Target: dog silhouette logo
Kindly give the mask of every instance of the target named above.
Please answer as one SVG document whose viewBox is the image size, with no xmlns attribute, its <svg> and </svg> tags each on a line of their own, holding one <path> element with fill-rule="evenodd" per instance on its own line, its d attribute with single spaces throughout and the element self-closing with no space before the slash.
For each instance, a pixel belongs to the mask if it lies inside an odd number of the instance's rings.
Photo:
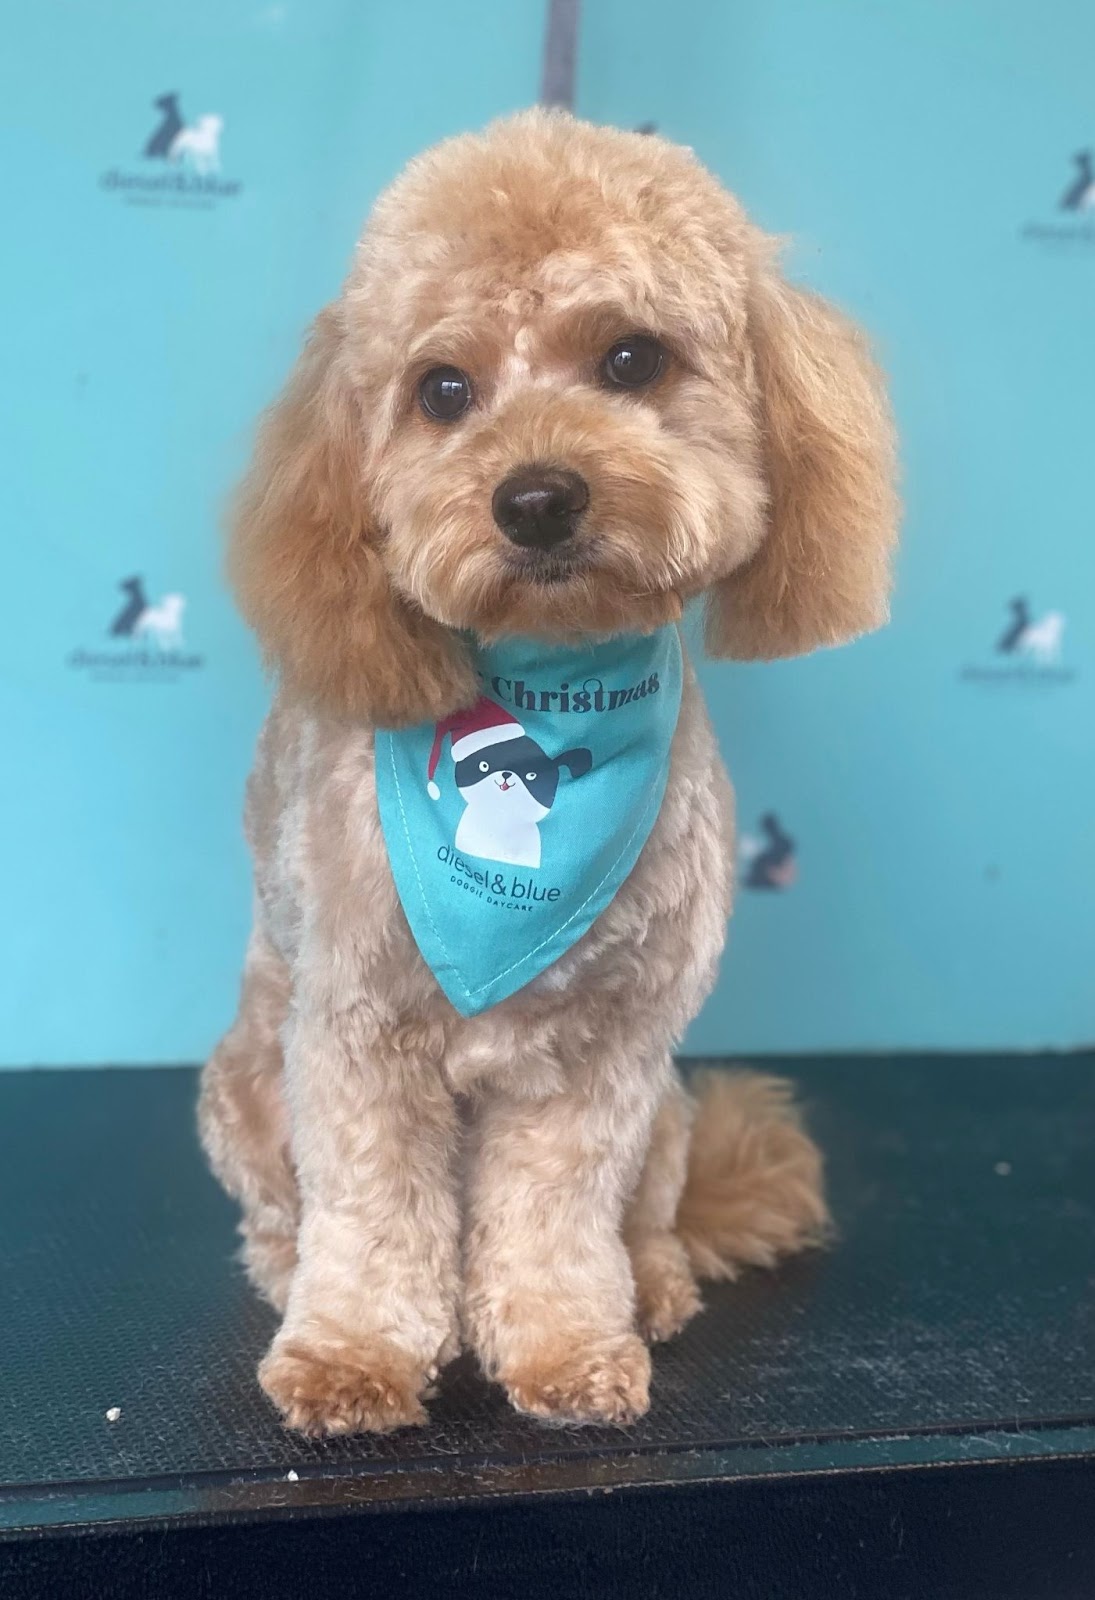
<svg viewBox="0 0 1095 1600">
<path fill-rule="evenodd" d="M 744 887 L 754 890 L 787 890 L 797 879 L 797 864 L 794 840 L 785 830 L 776 814 L 769 811 L 760 818 L 761 837 L 746 835 L 740 840 L 739 851 L 743 870 L 741 880 Z"/>
<path fill-rule="evenodd" d="M 221 142 L 226 120 L 219 112 L 206 112 L 192 119 L 185 114 L 180 93 L 174 90 L 158 94 L 151 103 L 157 117 L 141 147 L 141 160 L 100 172 L 98 187 L 127 204 L 148 208 L 164 206 L 195 212 L 207 212 L 241 195 L 243 186 L 240 180 L 221 176 Z"/>
<path fill-rule="evenodd" d="M 1067 620 L 1064 612 L 1057 609 L 1035 614 L 1028 596 L 1019 594 L 1006 603 L 1007 621 L 995 637 L 992 647 L 994 659 L 970 660 L 960 668 L 959 677 L 967 683 L 1044 689 L 1072 684 L 1077 678 L 1076 669 L 1062 659 Z"/>
<path fill-rule="evenodd" d="M 465 806 L 454 839 L 455 847 L 466 855 L 518 866 L 539 867 L 541 863 L 540 824 L 552 810 L 563 768 L 573 780 L 592 770 L 592 753 L 586 748 L 570 749 L 550 758 L 513 715 L 488 698 L 480 698 L 470 710 L 451 715 L 436 724 L 427 770 L 429 796 L 436 801 L 442 792 L 435 778 L 445 740 L 450 739 L 456 787 Z"/>
<path fill-rule="evenodd" d="M 169 591 L 154 602 L 150 600 L 142 576 L 134 574 L 121 580 L 118 586 L 122 596 L 102 631 L 109 644 L 87 647 L 80 644 L 67 655 L 66 665 L 98 682 L 114 684 L 133 683 L 167 683 L 181 680 L 205 665 L 204 656 L 185 647 L 182 622 L 188 605 L 184 594 Z"/>
<path fill-rule="evenodd" d="M 996 642 L 997 653 L 1022 656 L 1041 666 L 1056 666 L 1060 660 L 1066 617 L 1059 611 L 1051 611 L 1035 621 L 1026 597 L 1018 596 L 1009 603 L 1011 617 L 1008 625 Z"/>
<path fill-rule="evenodd" d="M 220 172 L 219 142 L 224 123 L 223 117 L 218 114 L 205 114 L 197 119 L 193 126 L 183 128 L 174 138 L 169 153 L 169 158 L 174 162 L 186 161 L 199 176 L 215 175 Z"/>
<path fill-rule="evenodd" d="M 219 145 L 225 119 L 218 113 L 204 113 L 192 125 L 187 124 L 180 109 L 178 92 L 170 92 L 160 96 L 152 103 L 160 115 L 160 120 L 145 145 L 143 154 L 147 158 L 188 165 L 199 176 L 217 175 L 220 170 Z"/>
<path fill-rule="evenodd" d="M 1054 254 L 1066 254 L 1095 247 L 1095 149 L 1085 148 L 1077 151 L 1071 156 L 1072 173 L 1065 187 L 1057 190 L 1052 202 L 1049 193 L 1043 192 L 1042 207 L 1054 206 L 1054 210 L 1032 218 L 1020 227 L 1019 236 L 1024 240 Z"/>
<path fill-rule="evenodd" d="M 108 630 L 112 637 L 132 637 L 139 619 L 147 608 L 148 604 L 144 591 L 142 579 L 137 575 L 121 581 L 119 587 L 126 596 L 125 602 L 114 618 Z"/>
<path fill-rule="evenodd" d="M 1076 152 L 1073 158 L 1074 165 L 1077 170 L 1072 181 L 1061 197 L 1060 202 L 1060 209 L 1067 211 L 1084 211 L 1095 210 L 1095 169 L 1092 150 Z"/>
<path fill-rule="evenodd" d="M 185 124 L 179 109 L 179 95 L 173 92 L 161 95 L 152 103 L 161 115 L 157 126 L 145 145 L 143 153 L 146 158 L 155 159 L 168 159 L 172 145 L 176 137 L 184 130 Z"/>
<path fill-rule="evenodd" d="M 119 586 L 125 596 L 124 603 L 113 618 L 108 630 L 111 637 L 150 639 L 163 651 L 182 648 L 182 618 L 186 603 L 184 596 L 175 592 L 164 595 L 157 604 L 150 604 L 145 593 L 142 579 L 138 575 L 123 580 Z"/>
</svg>

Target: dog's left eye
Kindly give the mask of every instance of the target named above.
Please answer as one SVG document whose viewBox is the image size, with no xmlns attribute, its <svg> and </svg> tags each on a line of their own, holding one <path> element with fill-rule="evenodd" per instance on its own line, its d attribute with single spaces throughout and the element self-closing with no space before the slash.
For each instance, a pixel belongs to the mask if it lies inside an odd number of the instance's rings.
<svg viewBox="0 0 1095 1600">
<path fill-rule="evenodd" d="M 433 369 L 424 376 L 419 385 L 419 396 L 422 405 L 427 414 L 437 420 L 452 421 L 464 413 L 471 403 L 472 393 L 470 380 L 465 373 L 452 366 L 444 366 Z"/>
<path fill-rule="evenodd" d="M 537 776 L 535 772 L 526 772 L 525 777 L 526 781 L 535 781 L 536 777 Z"/>
<path fill-rule="evenodd" d="M 606 354 L 602 363 L 602 375 L 611 386 L 631 389 L 642 387 L 654 381 L 663 369 L 665 352 L 656 339 L 645 335 L 633 335 L 618 342 Z"/>
<path fill-rule="evenodd" d="M 488 761 L 482 761 L 478 764 L 480 772 L 485 773 L 489 772 L 490 768 Z"/>
</svg>

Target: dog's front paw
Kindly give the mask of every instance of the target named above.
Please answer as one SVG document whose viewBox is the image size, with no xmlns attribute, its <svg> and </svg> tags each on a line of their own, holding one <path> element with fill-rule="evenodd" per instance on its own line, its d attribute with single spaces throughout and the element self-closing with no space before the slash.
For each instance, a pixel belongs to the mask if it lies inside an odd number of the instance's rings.
<svg viewBox="0 0 1095 1600">
<path fill-rule="evenodd" d="M 501 1377 L 512 1404 L 520 1411 L 557 1422 L 598 1423 L 628 1423 L 642 1416 L 649 1407 L 650 1353 L 642 1340 L 632 1333 L 595 1344 L 577 1340 L 568 1348 L 557 1340 L 536 1359 L 527 1361 L 519 1368 Z"/>
<path fill-rule="evenodd" d="M 429 1377 L 417 1360 L 382 1337 L 356 1343 L 314 1344 L 296 1336 L 277 1340 L 259 1367 L 260 1386 L 281 1412 L 287 1426 L 312 1436 L 368 1432 L 385 1432 L 426 1421 L 422 1399 Z"/>
</svg>

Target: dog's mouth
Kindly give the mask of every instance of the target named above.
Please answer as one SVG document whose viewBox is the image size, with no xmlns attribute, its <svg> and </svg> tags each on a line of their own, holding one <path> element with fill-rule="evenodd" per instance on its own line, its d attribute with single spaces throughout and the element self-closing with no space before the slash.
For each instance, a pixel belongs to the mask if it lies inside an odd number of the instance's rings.
<svg viewBox="0 0 1095 1600">
<path fill-rule="evenodd" d="M 664 624 L 681 620 L 684 604 L 677 584 L 669 587 L 664 572 L 644 571 L 640 555 L 629 556 L 623 542 L 608 535 L 580 533 L 550 549 L 506 548 L 508 541 L 492 541 L 487 559 L 477 567 L 483 581 L 462 591 L 460 611 L 440 616 L 446 623 L 472 629 L 487 641 L 512 635 L 574 640 L 631 630 L 647 633 Z"/>
<path fill-rule="evenodd" d="M 497 787 L 504 792 L 516 786 L 516 780 L 510 780 L 504 776 L 501 780 L 497 779 L 495 781 Z"/>
<path fill-rule="evenodd" d="M 566 547 L 550 550 L 516 549 L 506 552 L 505 563 L 507 571 L 514 579 L 536 586 L 551 587 L 563 584 L 570 580 L 589 574 L 595 565 L 594 552 L 590 543 L 577 548 Z"/>
</svg>

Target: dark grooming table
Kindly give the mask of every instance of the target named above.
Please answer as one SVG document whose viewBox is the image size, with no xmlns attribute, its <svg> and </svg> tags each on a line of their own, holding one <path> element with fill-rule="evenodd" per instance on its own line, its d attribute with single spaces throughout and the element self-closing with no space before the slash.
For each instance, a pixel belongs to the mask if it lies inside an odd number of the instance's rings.
<svg viewBox="0 0 1095 1600">
<path fill-rule="evenodd" d="M 834 1249 L 708 1292 L 708 1311 L 656 1357 L 653 1410 L 635 1429 L 547 1429 L 515 1416 L 466 1363 L 451 1371 L 425 1431 L 314 1444 L 283 1432 L 254 1383 L 254 1367 L 275 1322 L 248 1290 L 232 1258 L 234 1211 L 204 1171 L 193 1132 L 194 1073 L 178 1069 L 0 1074 L 0 1597 L 58 1600 L 446 1596 L 497 1600 L 731 1597 L 735 1600 L 889 1597 L 1077 1600 L 1095 1595 L 1095 1055 L 1063 1057 L 822 1060 L 773 1064 L 798 1079 L 828 1160 L 841 1241 Z"/>
</svg>

